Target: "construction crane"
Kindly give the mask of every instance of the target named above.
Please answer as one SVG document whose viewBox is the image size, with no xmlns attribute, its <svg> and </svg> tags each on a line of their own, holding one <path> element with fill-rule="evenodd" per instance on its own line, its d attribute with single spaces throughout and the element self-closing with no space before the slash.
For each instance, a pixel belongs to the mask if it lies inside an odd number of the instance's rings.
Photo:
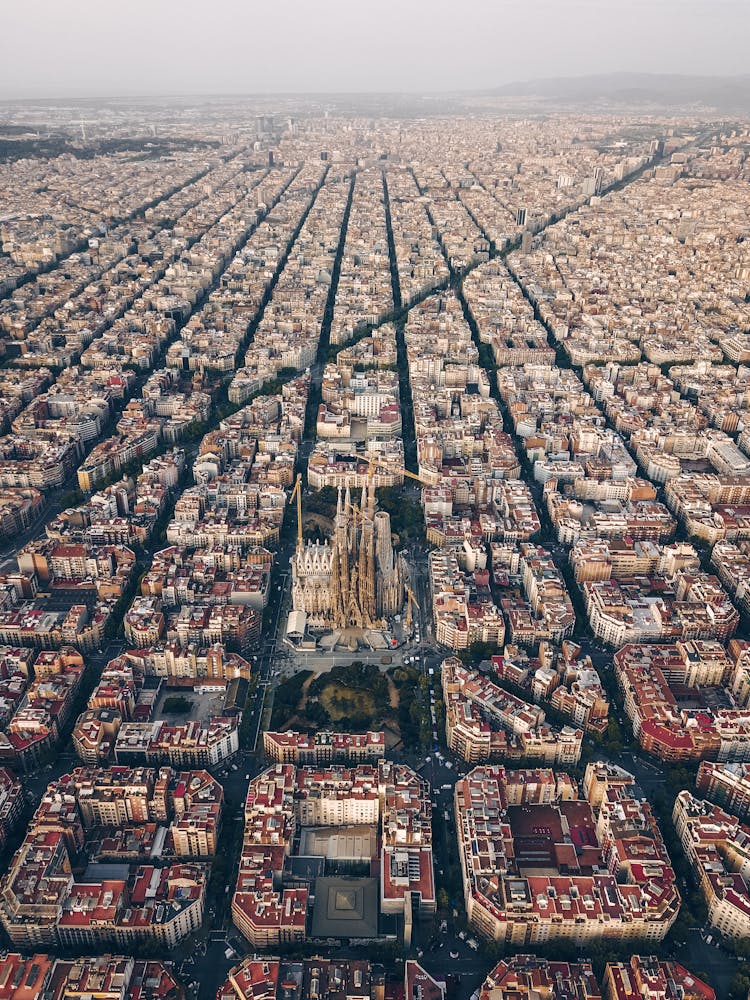
<svg viewBox="0 0 750 1000">
<path fill-rule="evenodd" d="M 424 486 L 429 486 L 433 484 L 424 479 L 418 474 L 413 473 L 405 468 L 403 470 L 403 475 L 419 483 Z"/>
<path fill-rule="evenodd" d="M 356 526 L 358 519 L 360 524 L 364 524 L 367 519 L 365 512 L 360 507 L 357 503 L 351 502 L 349 508 L 349 510 L 352 516 L 354 523 Z"/>
<path fill-rule="evenodd" d="M 389 471 L 388 467 L 374 459 L 371 459 L 365 456 L 357 456 L 358 458 L 367 463 L 369 467 L 368 476 L 368 481 L 372 480 L 376 466 Z M 432 484 L 423 479 L 418 475 L 404 468 L 403 475 L 420 483 L 421 485 L 428 486 Z"/>
<path fill-rule="evenodd" d="M 419 605 L 415 597 L 413 592 L 409 586 L 405 584 L 405 588 L 407 596 L 407 606 L 405 620 L 405 624 L 408 631 L 410 633 L 412 629 L 412 605 L 419 611 Z"/>
<path fill-rule="evenodd" d="M 297 543 L 298 549 L 301 549 L 303 544 L 302 517 L 302 504 L 301 489 L 302 479 L 301 474 L 298 473 L 295 484 L 289 499 L 289 506 L 293 503 L 296 497 L 297 505 Z"/>
</svg>

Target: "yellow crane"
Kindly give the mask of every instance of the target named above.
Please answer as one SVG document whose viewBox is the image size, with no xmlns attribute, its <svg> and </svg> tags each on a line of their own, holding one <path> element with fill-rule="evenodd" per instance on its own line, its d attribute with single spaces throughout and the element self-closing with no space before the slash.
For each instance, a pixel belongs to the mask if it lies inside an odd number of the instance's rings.
<svg viewBox="0 0 750 1000">
<path fill-rule="evenodd" d="M 413 592 L 409 586 L 405 584 L 405 588 L 407 596 L 407 607 L 406 611 L 405 624 L 408 631 L 411 632 L 412 626 L 412 604 L 419 611 L 419 605 L 415 597 Z"/>
<path fill-rule="evenodd" d="M 360 523 L 360 524 L 364 524 L 367 519 L 366 515 L 363 511 L 358 504 L 352 502 L 349 508 L 353 517 L 353 520 L 356 526 L 358 518 Z"/>
<path fill-rule="evenodd" d="M 302 520 L 302 505 L 301 488 L 302 478 L 298 472 L 295 484 L 289 499 L 289 506 L 296 500 L 297 504 L 297 545 L 301 550 L 303 543 Z"/>
<path fill-rule="evenodd" d="M 368 476 L 368 481 L 372 480 L 376 466 L 390 472 L 387 466 L 382 463 L 364 456 L 357 456 L 363 461 L 367 463 L 369 467 Z M 404 468 L 403 475 L 418 482 L 422 485 L 428 486 L 432 484 L 423 479 L 418 475 Z"/>
<path fill-rule="evenodd" d="M 421 485 L 428 486 L 432 485 L 431 483 L 424 479 L 418 474 L 413 473 L 405 468 L 404 468 L 403 472 L 404 476 L 405 476 L 421 484 Z"/>
</svg>

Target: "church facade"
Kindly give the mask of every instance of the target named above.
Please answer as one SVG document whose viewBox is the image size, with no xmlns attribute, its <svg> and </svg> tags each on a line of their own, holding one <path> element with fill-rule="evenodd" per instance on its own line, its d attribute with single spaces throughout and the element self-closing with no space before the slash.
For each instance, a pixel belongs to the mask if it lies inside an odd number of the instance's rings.
<svg viewBox="0 0 750 1000">
<path fill-rule="evenodd" d="M 390 516 L 384 511 L 375 512 L 375 487 L 371 484 L 363 487 L 359 505 L 353 503 L 349 488 L 343 493 L 339 491 L 333 535 L 330 542 L 309 542 L 298 546 L 292 561 L 292 598 L 294 611 L 305 612 L 308 626 L 317 629 L 364 629 L 384 627 L 387 619 L 400 612 L 404 604 L 406 575 L 404 560 L 392 547 Z"/>
</svg>

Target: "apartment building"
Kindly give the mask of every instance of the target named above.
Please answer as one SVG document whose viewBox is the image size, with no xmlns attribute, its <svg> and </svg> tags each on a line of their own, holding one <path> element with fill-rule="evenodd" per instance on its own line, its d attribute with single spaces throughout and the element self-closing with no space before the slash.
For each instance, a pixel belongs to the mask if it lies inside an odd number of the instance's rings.
<svg viewBox="0 0 750 1000">
<path fill-rule="evenodd" d="M 403 915 L 408 938 L 412 916 L 430 916 L 436 908 L 431 839 L 431 802 L 427 783 L 406 766 L 382 760 L 377 764 L 334 767 L 299 767 L 286 763 L 274 764 L 250 783 L 245 809 L 244 841 L 232 908 L 233 922 L 255 948 L 272 948 L 286 942 L 304 940 L 307 935 L 308 909 L 315 885 L 296 886 L 284 875 L 296 832 L 315 837 L 314 827 L 345 829 L 377 828 L 379 836 L 364 838 L 356 858 L 380 866 L 379 899 L 362 883 L 361 890 L 368 902 L 357 903 L 347 923 L 339 924 L 343 937 L 378 937 L 377 913 Z M 349 851 L 344 839 L 340 845 L 333 834 L 334 842 L 325 848 L 332 857 Z M 328 918 L 312 910 L 312 932 L 319 935 Z M 325 907 L 330 880 L 318 877 L 316 885 Z M 332 936 L 330 927 L 323 936 Z"/>
<path fill-rule="evenodd" d="M 452 750 L 472 764 L 490 760 L 537 761 L 550 765 L 573 766 L 580 758 L 584 730 L 572 726 L 559 728 L 548 724 L 543 709 L 520 698 L 495 684 L 488 678 L 463 666 L 460 660 L 450 657 L 441 664 L 441 680 L 446 712 L 446 741 Z"/>
<path fill-rule="evenodd" d="M 117 730 L 114 745 L 114 755 L 117 763 L 132 764 L 167 764 L 188 768 L 212 767 L 222 764 L 236 753 L 239 747 L 238 719 L 219 716 L 203 722 L 193 721 L 172 725 L 162 720 L 151 722 L 125 722 Z"/>
<path fill-rule="evenodd" d="M 574 995 L 584 1000 L 601 1000 L 601 990 L 589 962 L 554 962 L 529 954 L 519 954 L 498 963 L 487 976 L 479 992 L 479 1000 L 508 1000 L 512 997 L 517 997 L 521 1000 L 529 1000 L 540 993 L 554 1000 L 560 1000 L 564 997 Z"/>
<path fill-rule="evenodd" d="M 24 810 L 24 791 L 21 783 L 13 772 L 9 768 L 0 767 L 0 849 L 4 849 L 7 843 L 9 835 L 17 828 Z"/>
<path fill-rule="evenodd" d="M 28 957 L 16 952 L 9 952 L 0 957 L 0 980 L 8 1000 L 23 1000 L 32 990 L 53 1000 L 74 1000 L 86 996 L 96 996 L 102 1000 L 123 1000 L 127 997 L 137 995 L 146 1000 L 167 1000 L 171 997 L 182 1000 L 184 990 L 175 977 L 170 963 L 153 960 L 144 960 L 125 955 L 86 956 L 73 959 L 62 959 L 43 953 L 36 953 Z"/>
<path fill-rule="evenodd" d="M 4 724 L 0 737 L 0 760 L 21 772 L 33 770 L 50 755 L 66 731 L 76 697 L 85 673 L 84 657 L 71 646 L 63 646 L 58 650 L 41 650 L 34 659 L 33 679 L 15 704 L 15 710 Z M 15 670 L 12 676 L 19 676 Z"/>
<path fill-rule="evenodd" d="M 62 784 L 54 782 L 42 799 L 20 848 L 16 851 L 1 882 L 0 920 L 15 946 L 26 948 L 51 947 L 93 950 L 111 946 L 127 948 L 148 941 L 164 947 L 173 947 L 183 938 L 198 929 L 201 923 L 208 871 L 206 865 L 174 862 L 160 867 L 150 864 L 150 854 L 114 865 L 102 865 L 92 860 L 84 870 L 73 871 L 77 856 L 89 837 L 77 805 L 78 788 L 71 795 L 64 778 Z M 93 805 L 89 817 L 101 818 L 101 812 Z M 80 774 L 86 798 L 86 777 Z M 100 803 L 108 816 L 111 809 Z M 76 777 L 66 776 L 69 785 Z"/>
<path fill-rule="evenodd" d="M 356 764 L 361 762 L 376 761 L 385 756 L 385 734 L 381 732 L 370 732 L 362 734 L 355 734 L 328 732 L 318 732 L 311 734 L 305 734 L 293 731 L 279 732 L 264 731 L 264 753 L 272 761 L 297 765 L 329 764 L 335 762 Z"/>
<path fill-rule="evenodd" d="M 676 918 L 680 902 L 675 876 L 655 820 L 646 801 L 638 798 L 634 777 L 624 782 L 620 770 L 612 774 L 607 764 L 588 764 L 584 781 L 588 797 L 582 797 L 577 786 L 566 775 L 548 771 L 506 771 L 500 764 L 477 767 L 456 784 L 454 799 L 467 919 L 472 929 L 485 938 L 518 947 L 561 938 L 580 946 L 585 942 L 605 938 L 662 940 Z M 597 788 L 596 807 L 591 800 L 591 788 Z"/>
<path fill-rule="evenodd" d="M 737 940 L 746 938 L 750 930 L 750 910 L 747 885 L 743 874 L 746 870 L 750 840 L 750 831 L 734 816 L 708 801 L 697 798 L 684 789 L 676 797 L 673 812 L 675 830 L 687 859 L 694 872 L 707 906 L 709 923 L 724 937 Z"/>
<path fill-rule="evenodd" d="M 742 762 L 718 763 L 701 760 L 696 778 L 696 793 L 720 806 L 728 812 L 742 819 L 746 819 L 750 813 L 750 763 Z"/>
<path fill-rule="evenodd" d="M 604 975 L 604 993 L 607 1000 L 634 1000 L 639 997 L 649 1000 L 654 1000 L 658 997 L 663 997 L 667 1000 L 677 1000 L 681 998 L 688 1000 L 714 1000 L 715 994 L 711 987 L 692 972 L 676 961 L 663 961 L 653 956 L 633 955 L 629 962 L 606 964 Z"/>
<path fill-rule="evenodd" d="M 696 641 L 672 645 L 627 644 L 614 655 L 615 672 L 624 700 L 624 710 L 632 724 L 634 735 L 644 749 L 666 761 L 714 759 L 724 762 L 746 760 L 750 752 L 748 702 L 744 683 L 747 667 L 744 647 L 733 643 L 731 659 L 720 643 Z"/>
</svg>

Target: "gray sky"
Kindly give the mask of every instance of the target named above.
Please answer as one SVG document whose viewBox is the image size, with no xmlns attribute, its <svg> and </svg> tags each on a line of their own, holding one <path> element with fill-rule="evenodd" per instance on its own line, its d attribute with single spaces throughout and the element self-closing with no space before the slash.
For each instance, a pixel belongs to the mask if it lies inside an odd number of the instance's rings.
<svg viewBox="0 0 750 1000">
<path fill-rule="evenodd" d="M 517 80 L 623 70 L 714 75 L 747 72 L 747 44 L 750 37 L 750 0 L 273 0 L 0 0 L 0 99 L 16 97 L 341 91 L 370 91 L 479 89 Z"/>
</svg>

